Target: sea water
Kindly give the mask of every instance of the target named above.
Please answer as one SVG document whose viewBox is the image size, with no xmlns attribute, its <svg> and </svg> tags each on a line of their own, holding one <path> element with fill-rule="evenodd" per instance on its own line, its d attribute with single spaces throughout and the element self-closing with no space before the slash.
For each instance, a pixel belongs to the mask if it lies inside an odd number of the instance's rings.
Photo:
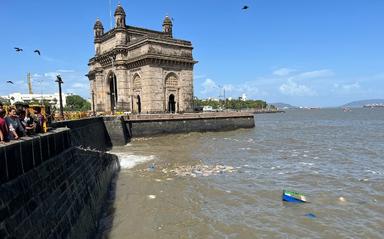
<svg viewBox="0 0 384 239">
<path fill-rule="evenodd" d="M 110 209 L 106 211 L 100 229 L 100 237 L 109 238 L 384 238 L 384 109 L 354 109 L 349 112 L 344 112 L 340 109 L 316 109 L 312 110 L 289 110 L 285 113 L 277 114 L 259 114 L 255 116 L 256 127 L 252 129 L 210 133 L 193 133 L 134 139 L 127 146 L 114 148 L 113 152 L 119 156 L 122 168 L 116 180 L 114 189 L 111 193 Z M 293 204 L 282 202 L 281 195 L 284 189 L 296 191 L 304 194 L 310 203 L 300 204 Z"/>
</svg>

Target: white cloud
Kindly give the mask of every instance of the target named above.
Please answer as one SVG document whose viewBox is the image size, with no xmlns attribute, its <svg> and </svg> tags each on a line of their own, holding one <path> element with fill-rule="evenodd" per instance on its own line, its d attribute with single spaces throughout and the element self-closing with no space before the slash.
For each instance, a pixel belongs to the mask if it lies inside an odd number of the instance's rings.
<svg viewBox="0 0 384 239">
<path fill-rule="evenodd" d="M 295 72 L 297 71 L 295 69 L 285 68 L 281 68 L 276 70 L 271 74 L 278 76 L 282 76 L 281 77 L 290 75 Z"/>
<path fill-rule="evenodd" d="M 334 75 L 334 72 L 332 70 L 326 69 L 322 69 L 324 70 L 319 70 L 313 71 L 303 72 L 294 77 L 300 79 L 307 79 L 320 78 L 329 77 Z"/>
<path fill-rule="evenodd" d="M 52 80 L 56 80 L 56 76 L 60 74 L 57 72 L 46 72 L 48 73 L 44 73 L 44 76 Z"/>
<path fill-rule="evenodd" d="M 297 96 L 312 96 L 316 95 L 316 92 L 307 86 L 298 84 L 291 79 L 288 79 L 288 81 L 280 86 L 279 88 L 280 92 L 286 95 Z"/>
<path fill-rule="evenodd" d="M 360 86 L 359 82 L 353 82 L 355 83 L 345 84 L 340 84 L 336 83 L 333 85 L 335 89 L 337 89 L 345 91 L 349 91 L 357 89 L 361 88 L 360 87 Z"/>
<path fill-rule="evenodd" d="M 202 85 L 203 89 L 201 92 L 202 94 L 206 94 L 211 92 L 215 89 L 218 89 L 218 85 L 212 80 L 213 79 L 207 78 L 203 83 Z"/>
<path fill-rule="evenodd" d="M 71 87 L 76 88 L 84 89 L 88 89 L 89 85 L 84 83 L 75 83 L 71 85 Z"/>
<path fill-rule="evenodd" d="M 208 77 L 205 75 L 195 75 L 194 78 L 194 80 L 197 80 L 202 79 Z"/>
<path fill-rule="evenodd" d="M 72 70 L 60 69 L 58 70 L 57 71 L 57 72 L 64 73 L 72 73 L 76 71 Z"/>
</svg>

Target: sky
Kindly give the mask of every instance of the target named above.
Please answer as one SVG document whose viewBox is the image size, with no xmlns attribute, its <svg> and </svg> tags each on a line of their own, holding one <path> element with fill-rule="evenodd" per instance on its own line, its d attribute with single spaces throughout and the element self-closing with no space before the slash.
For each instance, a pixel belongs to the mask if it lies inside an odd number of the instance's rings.
<svg viewBox="0 0 384 239">
<path fill-rule="evenodd" d="M 283 102 L 298 106 L 324 107 L 341 105 L 351 101 L 366 99 L 384 98 L 384 0 L 196 0 L 191 1 L 169 0 L 120 0 L 127 14 L 126 21 L 127 25 L 137 26 L 151 29 L 160 30 L 165 15 L 170 15 L 174 20 L 173 34 L 175 38 L 190 40 L 194 46 L 193 55 L 198 62 L 194 69 L 194 95 L 200 98 L 215 97 L 229 97 L 236 98 L 244 94 L 251 99 L 262 99 L 270 103 Z M 28 93 L 26 74 L 31 72 L 34 93 L 55 93 L 58 87 L 54 81 L 57 74 L 62 76 L 64 83 L 63 88 L 64 92 L 78 94 L 89 99 L 88 64 L 88 60 L 94 55 L 93 36 L 93 26 L 98 16 L 101 20 L 106 31 L 110 29 L 110 1 L 113 15 L 118 0 L 76 0 L 56 1 L 40 0 L 30 1 L 0 0 L 0 95 L 7 95 L 14 92 Z M 17 53 L 13 47 L 24 48 L 23 52 Z M 41 51 L 41 57 L 33 52 L 36 48 Z M 246 10 L 240 9 L 245 5 L 250 7 Z M 5 83 L 9 80 L 15 85 Z"/>
</svg>

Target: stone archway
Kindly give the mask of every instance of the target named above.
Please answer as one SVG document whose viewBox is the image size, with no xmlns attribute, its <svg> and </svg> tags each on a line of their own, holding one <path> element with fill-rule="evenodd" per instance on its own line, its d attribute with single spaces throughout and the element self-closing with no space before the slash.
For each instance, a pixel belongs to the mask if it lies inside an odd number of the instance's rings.
<svg viewBox="0 0 384 239">
<path fill-rule="evenodd" d="M 109 86 L 110 106 L 110 111 L 113 112 L 116 110 L 117 103 L 118 101 L 117 86 L 117 82 L 116 75 L 112 72 L 111 71 L 108 75 L 108 78 L 107 78 Z"/>
<path fill-rule="evenodd" d="M 133 77 L 132 82 L 133 90 L 133 94 L 132 101 L 134 98 L 134 101 L 132 103 L 132 112 L 135 113 L 141 113 L 142 109 L 142 97 L 141 99 L 142 93 L 141 95 L 142 89 L 142 84 L 140 75 L 136 73 Z"/>
<path fill-rule="evenodd" d="M 176 111 L 176 105 L 175 96 L 172 94 L 170 94 L 168 100 L 168 112 L 173 113 L 177 112 Z"/>
<path fill-rule="evenodd" d="M 166 78 L 165 79 L 165 85 L 164 98 L 165 108 L 166 112 L 173 113 L 174 113 L 178 112 L 178 108 L 179 102 L 178 104 L 179 98 L 179 94 L 178 96 L 179 90 L 179 82 L 178 78 L 176 74 L 172 72 L 172 73 L 167 74 Z"/>
</svg>

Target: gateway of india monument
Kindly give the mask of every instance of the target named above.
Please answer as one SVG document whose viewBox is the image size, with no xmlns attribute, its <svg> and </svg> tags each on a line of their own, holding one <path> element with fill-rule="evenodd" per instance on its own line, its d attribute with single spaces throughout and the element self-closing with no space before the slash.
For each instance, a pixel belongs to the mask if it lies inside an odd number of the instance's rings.
<svg viewBox="0 0 384 239">
<path fill-rule="evenodd" d="M 96 112 L 129 112 L 136 113 L 193 112 L 193 67 L 196 62 L 193 58 L 192 53 L 193 48 L 191 42 L 173 38 L 172 29 L 173 25 L 171 20 L 167 15 L 162 23 L 163 31 L 157 31 L 126 25 L 126 14 L 120 3 L 114 12 L 115 22 L 114 28 L 105 33 L 101 20 L 97 20 L 94 26 L 94 36 L 95 56 L 89 60 L 89 71 L 88 75 L 92 98 L 92 106 Z"/>
</svg>

